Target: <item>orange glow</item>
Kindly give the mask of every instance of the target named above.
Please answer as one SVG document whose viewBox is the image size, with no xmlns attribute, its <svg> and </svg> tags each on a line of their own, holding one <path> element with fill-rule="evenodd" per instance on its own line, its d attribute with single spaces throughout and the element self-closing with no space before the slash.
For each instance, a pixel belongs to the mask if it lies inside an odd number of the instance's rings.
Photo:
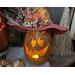
<svg viewBox="0 0 75 75">
<path fill-rule="evenodd" d="M 47 52 L 49 45 L 49 44 L 44 48 L 38 51 L 39 50 L 34 50 L 34 52 L 32 52 L 32 50 L 27 47 L 25 43 L 25 45 L 27 54 L 31 57 L 33 55 L 37 55 L 42 56 Z"/>
<path fill-rule="evenodd" d="M 47 51 L 49 46 L 49 44 L 39 52 L 39 55 L 43 56 Z"/>
<path fill-rule="evenodd" d="M 41 40 L 39 37 L 38 42 L 38 46 L 43 46 L 44 42 L 42 38 Z"/>
<path fill-rule="evenodd" d="M 35 63 L 35 64 L 41 64 L 48 60 L 48 54 L 50 54 L 49 51 L 51 51 L 51 34 L 49 32 L 46 33 L 46 31 L 35 31 L 33 30 L 32 32 L 31 31 L 28 31 L 28 33 L 25 39 L 25 42 L 24 42 L 24 51 L 25 51 L 25 54 L 27 56 L 28 60 L 30 60 L 32 63 Z M 29 42 L 29 41 L 31 41 Z M 49 35 L 50 34 L 50 35 Z M 29 43 L 30 43 L 30 44 Z M 32 47 L 33 46 L 33 47 Z"/>
<path fill-rule="evenodd" d="M 36 51 L 36 47 L 33 53 L 32 50 L 28 48 L 26 44 L 25 45 L 26 50 L 27 54 L 31 57 L 36 58 L 39 56 L 43 56 L 47 51 L 49 47 L 49 42 L 43 49 L 37 50 Z M 48 39 L 48 37 L 44 35 L 42 35 L 46 32 L 44 31 L 40 34 L 41 36 L 37 39 L 39 40 L 33 39 L 35 37 L 32 37 L 31 44 L 33 48 L 37 46 L 38 45 L 38 46 L 42 47 L 44 44 L 44 39 L 43 41 L 42 37 Z M 37 57 L 37 55 L 38 55 L 38 56 Z M 37 44 L 37 45 L 36 45 L 36 44 Z"/>
<path fill-rule="evenodd" d="M 31 43 L 32 47 L 35 47 L 36 45 L 36 40 L 32 40 Z"/>
<path fill-rule="evenodd" d="M 32 58 L 38 59 L 39 57 L 39 55 L 35 54 L 37 55 L 32 55 Z"/>
</svg>

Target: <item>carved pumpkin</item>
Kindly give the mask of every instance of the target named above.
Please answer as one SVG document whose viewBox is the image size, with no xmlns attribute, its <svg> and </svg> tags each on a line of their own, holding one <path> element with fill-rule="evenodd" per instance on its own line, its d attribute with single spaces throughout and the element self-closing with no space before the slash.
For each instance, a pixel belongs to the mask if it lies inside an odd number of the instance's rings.
<svg viewBox="0 0 75 75">
<path fill-rule="evenodd" d="M 8 44 L 8 27 L 6 23 L 5 22 L 4 18 L 0 15 L 0 53 L 4 52 Z"/>
<path fill-rule="evenodd" d="M 48 60 L 48 56 L 51 50 L 51 34 L 47 31 L 28 31 L 26 36 L 25 39 L 24 44 L 24 48 L 25 54 L 30 61 L 36 64 L 40 64 L 43 63 Z"/>
<path fill-rule="evenodd" d="M 11 19 L 12 22 L 11 23 L 9 22 L 9 24 L 11 27 L 15 28 L 16 30 L 23 31 L 23 32 L 27 32 L 26 37 L 25 37 L 25 41 L 24 41 L 24 52 L 25 52 L 25 54 L 30 62 L 31 61 L 32 63 L 35 63 L 35 64 L 41 64 L 47 61 L 48 60 L 48 55 L 51 53 L 51 33 L 55 34 L 55 33 L 62 33 L 67 31 L 67 28 L 65 28 L 65 27 L 61 26 L 60 25 L 54 24 L 51 22 L 51 17 L 49 15 L 48 11 L 45 8 L 27 8 L 27 10 L 26 11 L 24 11 L 25 13 L 23 15 L 26 15 L 24 16 L 25 17 L 24 20 L 23 19 L 20 19 L 20 18 L 22 18 L 22 16 L 20 17 L 20 14 L 19 17 L 17 16 L 17 18 L 15 22 L 14 20 L 12 21 L 12 19 L 11 18 L 9 18 L 9 21 Z M 21 24 L 21 23 L 19 23 L 19 19 L 20 19 L 21 22 L 23 20 L 24 22 Z M 47 31 L 50 30 L 51 32 Z M 9 17 L 7 16 L 7 17 Z M 51 15 L 51 14 L 50 14 Z M 19 18 L 20 17 L 20 18 Z"/>
<path fill-rule="evenodd" d="M 55 34 L 59 34 L 63 33 L 67 31 L 67 27 L 66 29 L 65 27 L 54 24 L 50 24 L 46 26 L 37 28 L 29 28 L 21 26 L 14 24 L 12 25 L 10 25 L 10 26 L 15 28 L 16 30 L 23 31 L 25 32 L 26 30 L 26 34 L 24 42 L 24 52 L 29 61 L 30 61 L 35 64 L 41 64 L 45 63 L 48 59 L 48 55 L 50 55 L 51 51 L 51 33 Z M 49 32 L 50 29 L 51 32 Z"/>
</svg>

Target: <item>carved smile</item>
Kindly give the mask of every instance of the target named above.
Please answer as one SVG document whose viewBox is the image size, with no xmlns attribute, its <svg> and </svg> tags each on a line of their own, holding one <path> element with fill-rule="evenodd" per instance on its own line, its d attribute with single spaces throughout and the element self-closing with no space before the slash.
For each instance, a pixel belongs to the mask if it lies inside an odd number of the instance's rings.
<svg viewBox="0 0 75 75">
<path fill-rule="evenodd" d="M 31 57 L 34 57 L 34 55 L 37 59 L 39 56 L 43 56 L 47 51 L 49 46 L 49 44 L 44 48 L 38 51 L 39 50 L 34 50 L 34 52 L 32 52 L 32 50 L 28 48 L 26 44 L 25 45 L 27 54 Z"/>
</svg>

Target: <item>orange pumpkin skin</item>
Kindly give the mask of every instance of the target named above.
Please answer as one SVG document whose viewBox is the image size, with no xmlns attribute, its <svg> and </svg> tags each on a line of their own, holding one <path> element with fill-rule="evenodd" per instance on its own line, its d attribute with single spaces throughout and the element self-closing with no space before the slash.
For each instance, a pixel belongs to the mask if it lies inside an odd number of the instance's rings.
<svg viewBox="0 0 75 75">
<path fill-rule="evenodd" d="M 26 56 L 31 63 L 37 64 L 41 64 L 45 63 L 48 59 L 48 57 L 51 52 L 50 53 L 51 49 L 51 36 L 50 32 L 46 31 L 34 31 L 30 30 L 32 31 L 27 31 L 27 33 L 25 37 L 24 46 L 24 52 Z"/>
<path fill-rule="evenodd" d="M 5 51 L 6 48 L 8 44 L 8 38 L 9 40 L 8 35 L 8 26 L 5 21 L 3 17 L 0 16 L 0 53 L 4 51 Z"/>
</svg>

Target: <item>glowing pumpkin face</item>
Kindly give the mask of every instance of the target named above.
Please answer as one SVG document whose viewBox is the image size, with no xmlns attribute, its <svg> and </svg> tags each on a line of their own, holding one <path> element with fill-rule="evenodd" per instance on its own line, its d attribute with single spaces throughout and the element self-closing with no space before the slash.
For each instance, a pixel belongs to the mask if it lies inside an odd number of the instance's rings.
<svg viewBox="0 0 75 75">
<path fill-rule="evenodd" d="M 26 36 L 25 39 L 24 48 L 25 54 L 29 60 L 33 63 L 37 64 L 41 64 L 48 60 L 48 53 L 51 51 L 49 51 L 51 48 L 51 43 L 50 45 L 51 41 L 51 36 L 49 32 L 47 31 L 48 32 L 44 31 L 28 31 Z"/>
</svg>

